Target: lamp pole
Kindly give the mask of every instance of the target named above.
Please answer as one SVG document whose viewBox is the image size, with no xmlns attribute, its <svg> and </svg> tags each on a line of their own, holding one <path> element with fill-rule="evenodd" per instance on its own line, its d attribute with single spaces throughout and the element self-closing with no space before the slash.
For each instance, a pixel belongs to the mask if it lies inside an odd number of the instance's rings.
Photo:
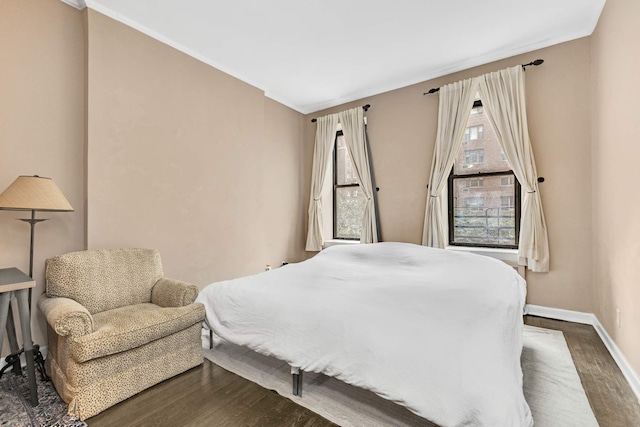
<svg viewBox="0 0 640 427">
<path fill-rule="evenodd" d="M 35 225 L 40 222 L 46 221 L 48 219 L 36 219 L 35 216 L 36 209 L 31 209 L 31 219 L 19 219 L 19 220 L 30 224 L 30 248 L 29 271 L 29 275 L 33 280 L 33 270 L 34 248 Z M 33 343 L 33 354 L 35 365 L 40 374 L 44 380 L 49 381 L 50 377 L 47 375 L 44 363 L 44 358 L 39 349 L 41 347 L 37 344 Z M 29 288 L 28 293 L 28 297 L 29 319 L 31 319 L 32 303 L 32 288 Z"/>
<path fill-rule="evenodd" d="M 30 239 L 29 276 L 33 279 L 34 244 L 35 228 L 36 224 L 47 219 L 35 219 L 36 210 L 45 211 L 69 212 L 74 210 L 60 190 L 50 178 L 35 176 L 19 176 L 5 191 L 0 194 L 0 210 L 31 211 L 31 218 L 19 220 L 30 224 Z M 10 306 L 7 324 L 7 333 L 12 353 L 5 358 L 7 365 L 0 370 L 0 378 L 6 369 L 13 367 L 14 372 L 21 373 L 19 356 L 23 351 L 18 347 L 15 335 L 15 327 Z M 49 380 L 44 367 L 44 360 L 37 344 L 34 344 L 34 359 L 37 368 L 45 380 Z M 30 320 L 32 309 L 32 288 L 29 288 L 28 297 L 28 311 Z"/>
<path fill-rule="evenodd" d="M 29 276 L 33 278 L 33 267 L 34 249 L 34 245 L 35 225 L 40 222 L 46 221 L 48 219 L 36 219 L 35 214 L 36 210 L 32 208 L 31 213 L 31 219 L 17 219 L 30 224 L 30 247 L 29 270 Z M 29 288 L 29 294 L 28 298 L 29 310 L 31 314 L 32 290 L 32 288 Z"/>
</svg>

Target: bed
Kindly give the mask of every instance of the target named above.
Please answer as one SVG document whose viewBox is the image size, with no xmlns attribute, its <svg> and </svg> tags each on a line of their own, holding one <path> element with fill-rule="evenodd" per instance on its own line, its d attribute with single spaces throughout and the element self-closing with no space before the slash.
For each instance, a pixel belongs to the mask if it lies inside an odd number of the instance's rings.
<svg viewBox="0 0 640 427">
<path fill-rule="evenodd" d="M 370 390 L 405 407 L 440 426 L 532 426 L 533 420 L 523 394 L 520 358 L 522 349 L 523 311 L 527 285 L 514 269 L 498 260 L 483 256 L 401 243 L 379 243 L 375 244 L 332 246 L 306 261 L 244 278 L 214 283 L 202 290 L 196 301 L 205 304 L 207 324 L 216 337 L 280 359 L 301 370 L 323 373 L 350 384 Z"/>
</svg>

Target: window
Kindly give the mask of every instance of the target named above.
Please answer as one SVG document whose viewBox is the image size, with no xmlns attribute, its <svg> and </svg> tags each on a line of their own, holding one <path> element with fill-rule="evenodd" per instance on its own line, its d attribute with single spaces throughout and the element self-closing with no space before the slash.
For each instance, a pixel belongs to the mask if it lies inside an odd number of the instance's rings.
<svg viewBox="0 0 640 427">
<path fill-rule="evenodd" d="M 470 140 L 474 140 L 483 139 L 483 125 L 480 125 L 476 126 L 472 126 L 468 128 L 467 128 L 469 132 L 469 138 Z"/>
<path fill-rule="evenodd" d="M 471 111 L 471 115 L 481 114 L 483 113 L 483 109 L 482 105 L 476 106 L 474 102 L 474 106 Z"/>
<path fill-rule="evenodd" d="M 462 145 L 467 145 L 471 141 L 482 139 L 484 138 L 484 125 L 477 125 L 475 126 L 470 126 L 466 128 L 462 143 Z M 473 112 L 476 108 L 472 109 L 472 114 L 474 114 Z"/>
<path fill-rule="evenodd" d="M 514 176 L 508 176 L 510 177 L 505 177 L 501 178 L 501 186 L 512 186 L 514 183 Z"/>
<path fill-rule="evenodd" d="M 514 205 L 514 196 L 501 196 L 501 206 L 504 207 L 513 207 Z"/>
<path fill-rule="evenodd" d="M 483 178 L 473 178 L 468 180 L 468 186 L 476 188 L 484 186 L 483 185 Z"/>
<path fill-rule="evenodd" d="M 520 186 L 508 164 L 501 147 L 483 111 L 481 101 L 476 101 L 469 118 L 469 125 L 465 134 L 466 144 L 473 143 L 473 149 L 461 149 L 457 156 L 448 181 L 449 231 L 449 244 L 455 246 L 491 247 L 500 248 L 517 248 L 520 223 Z"/>
<path fill-rule="evenodd" d="M 468 208 L 482 208 L 484 205 L 484 197 L 468 197 L 464 199 L 465 201 L 465 206 Z"/>
<path fill-rule="evenodd" d="M 484 159 L 484 149 L 474 149 L 472 150 L 465 150 L 465 164 L 468 168 L 474 165 L 479 163 L 483 163 Z"/>
<path fill-rule="evenodd" d="M 344 136 L 340 130 L 336 135 L 334 151 L 334 185 L 333 200 L 334 212 L 333 231 L 334 239 L 340 239 L 359 240 L 362 229 L 362 220 L 366 200 L 363 192 L 359 190 L 359 185 L 351 157 L 345 143 Z"/>
</svg>

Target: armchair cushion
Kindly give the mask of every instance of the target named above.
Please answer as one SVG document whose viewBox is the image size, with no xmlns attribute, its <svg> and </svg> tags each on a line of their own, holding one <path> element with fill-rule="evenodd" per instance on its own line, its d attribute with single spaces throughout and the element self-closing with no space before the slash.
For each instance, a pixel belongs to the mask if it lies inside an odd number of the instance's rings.
<svg viewBox="0 0 640 427">
<path fill-rule="evenodd" d="M 185 306 L 194 302 L 198 294 L 198 288 L 194 285 L 189 284 L 185 282 L 162 277 L 155 285 L 152 290 L 151 298 L 151 302 L 162 307 L 178 307 Z"/>
<path fill-rule="evenodd" d="M 191 304 L 185 307 L 163 308 L 151 303 L 143 303 L 109 310 L 93 315 L 94 327 L 95 332 L 77 338 L 71 344 L 71 355 L 76 362 L 80 363 L 100 357 L 118 353 L 133 349 L 183 330 L 201 322 L 204 317 L 204 306 L 200 304 Z"/>
<path fill-rule="evenodd" d="M 46 294 L 51 297 L 63 297 L 73 299 L 82 305 L 92 314 L 129 305 L 151 302 L 151 289 L 163 275 L 162 265 L 158 251 L 151 249 L 114 249 L 112 250 L 92 250 L 68 253 L 47 260 L 46 269 Z"/>
<path fill-rule="evenodd" d="M 89 334 L 93 331 L 93 318 L 87 309 L 72 299 L 66 298 L 49 298 L 46 294 L 42 294 L 39 299 L 38 306 L 45 316 L 48 323 L 59 336 L 66 336 L 77 337 Z"/>
</svg>

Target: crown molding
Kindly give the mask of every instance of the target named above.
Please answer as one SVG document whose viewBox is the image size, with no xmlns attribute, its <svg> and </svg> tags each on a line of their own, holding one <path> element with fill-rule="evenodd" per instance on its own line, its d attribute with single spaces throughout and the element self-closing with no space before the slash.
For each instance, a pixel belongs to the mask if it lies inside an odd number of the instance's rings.
<svg viewBox="0 0 640 427">
<path fill-rule="evenodd" d="M 200 53 L 133 20 L 128 18 L 95 0 L 60 0 L 80 10 L 89 8 L 124 24 L 184 53 L 198 60 L 263 91 L 264 96 L 284 105 L 298 112 L 306 115 L 354 101 L 368 98 L 379 94 L 417 84 L 479 66 L 502 60 L 565 42 L 591 35 L 597 24 L 601 9 L 594 12 L 588 29 L 578 31 L 568 35 L 543 39 L 513 47 L 495 50 L 472 58 L 468 58 L 441 66 L 420 70 L 416 70 L 401 77 L 372 85 L 364 90 L 350 93 L 331 99 L 305 103 L 288 99 L 287 95 L 272 89 Z"/>
<path fill-rule="evenodd" d="M 87 6 L 84 0 L 59 0 L 66 4 L 71 6 L 79 10 L 84 10 Z"/>
</svg>

